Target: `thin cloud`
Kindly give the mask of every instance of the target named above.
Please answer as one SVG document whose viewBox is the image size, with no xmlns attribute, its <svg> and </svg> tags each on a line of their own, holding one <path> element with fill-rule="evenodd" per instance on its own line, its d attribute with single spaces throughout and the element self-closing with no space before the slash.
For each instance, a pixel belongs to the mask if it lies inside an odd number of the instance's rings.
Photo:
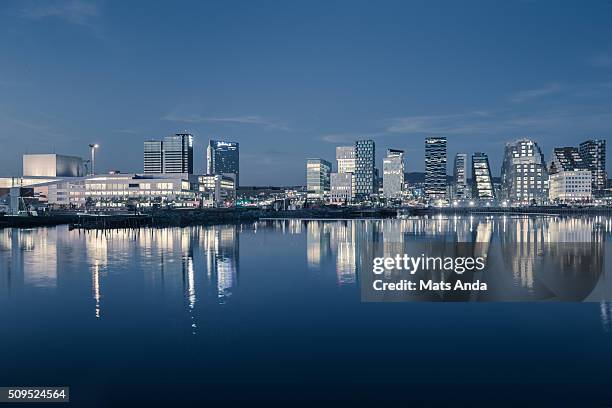
<svg viewBox="0 0 612 408">
<path fill-rule="evenodd" d="M 230 124 L 253 125 L 261 126 L 273 129 L 283 130 L 287 131 L 291 130 L 285 123 L 269 120 L 257 115 L 252 115 L 229 117 L 208 117 L 197 114 L 182 114 L 174 112 L 163 117 L 162 120 L 187 123 L 225 123 Z"/>
<path fill-rule="evenodd" d="M 325 142 L 337 144 L 344 143 L 349 143 L 351 144 L 358 140 L 376 138 L 382 136 L 386 134 L 386 132 L 378 132 L 376 133 L 338 133 L 328 134 L 322 135 L 319 139 Z"/>
<path fill-rule="evenodd" d="M 534 135 L 543 134 L 567 133 L 568 131 L 580 133 L 589 132 L 612 132 L 612 112 L 605 109 L 600 109 L 567 107 L 554 110 L 545 110 L 534 112 L 517 112 L 509 110 L 501 110 L 484 116 L 475 112 L 444 115 L 418 116 L 403 117 L 390 120 L 387 129 L 389 133 L 424 135 L 455 135 L 459 136 L 510 137 L 528 134 Z"/>
<path fill-rule="evenodd" d="M 596 67 L 611 68 L 612 68 L 612 54 L 608 52 L 604 52 L 597 54 L 589 58 L 587 62 L 591 65 Z"/>
<path fill-rule="evenodd" d="M 18 12 L 18 16 L 27 20 L 38 21 L 46 19 L 58 19 L 73 24 L 85 27 L 91 30 L 94 35 L 99 38 L 103 37 L 101 27 L 98 20 L 101 16 L 101 11 L 97 3 L 92 1 L 74 0 L 61 0 L 57 1 L 44 1 L 29 3 L 29 6 L 23 8 Z"/>
<path fill-rule="evenodd" d="M 547 85 L 544 87 L 536 89 L 525 90 L 517 92 L 510 97 L 510 101 L 517 103 L 519 103 L 543 97 L 560 92 L 563 88 L 560 84 L 556 83 L 552 83 Z"/>
</svg>

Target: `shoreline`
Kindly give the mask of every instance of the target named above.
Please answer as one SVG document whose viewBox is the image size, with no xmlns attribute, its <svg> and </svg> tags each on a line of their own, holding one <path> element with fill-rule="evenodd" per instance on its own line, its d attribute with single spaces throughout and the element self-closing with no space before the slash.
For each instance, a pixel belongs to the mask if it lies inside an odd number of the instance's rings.
<svg viewBox="0 0 612 408">
<path fill-rule="evenodd" d="M 557 207 L 471 207 L 467 208 L 447 207 L 432 207 L 428 208 L 414 207 L 386 208 L 347 208 L 324 208 L 277 211 L 245 208 L 223 208 L 164 210 L 141 214 L 112 213 L 100 214 L 54 213 L 38 216 L 20 215 L 16 216 L 0 215 L 0 228 L 25 228 L 48 227 L 68 224 L 73 229 L 97 229 L 186 226 L 193 225 L 212 225 L 270 220 L 291 219 L 316 220 L 388 219 L 410 216 L 463 215 L 500 215 L 515 214 L 524 215 L 581 216 L 612 215 L 612 207 L 561 208 Z"/>
</svg>

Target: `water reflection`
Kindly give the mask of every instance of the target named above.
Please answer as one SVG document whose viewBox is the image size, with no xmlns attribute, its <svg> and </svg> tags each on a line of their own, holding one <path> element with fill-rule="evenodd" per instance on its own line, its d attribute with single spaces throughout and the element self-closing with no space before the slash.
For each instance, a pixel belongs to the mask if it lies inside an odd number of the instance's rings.
<svg viewBox="0 0 612 408">
<path fill-rule="evenodd" d="M 337 286 L 358 289 L 361 276 L 372 269 L 372 258 L 418 251 L 426 252 L 440 247 L 449 254 L 464 255 L 455 243 L 473 243 L 473 256 L 480 256 L 509 273 L 489 278 L 492 289 L 486 294 L 464 293 L 450 299 L 442 295 L 422 300 L 492 300 L 535 300 L 539 299 L 602 300 L 612 291 L 602 275 L 608 235 L 612 234 L 612 220 L 608 217 L 494 216 L 417 217 L 404 219 L 319 221 L 311 220 L 286 220 L 262 221 L 246 226 L 229 225 L 181 228 L 95 231 L 70 231 L 64 227 L 28 230 L 0 229 L 0 295 L 36 290 L 58 291 L 65 286 L 86 288 L 93 317 L 103 318 L 110 291 L 122 290 L 112 284 L 115 275 L 142 279 L 133 283 L 152 296 L 182 305 L 189 319 L 191 331 L 196 334 L 200 310 L 210 304 L 223 305 L 231 302 L 239 283 L 241 236 L 252 235 L 249 246 L 254 244 L 258 230 L 304 239 L 304 256 L 293 273 L 299 273 L 301 262 L 318 276 L 329 276 Z M 431 278 L 451 282 L 455 276 L 441 272 Z M 602 306 L 602 321 L 609 322 L 610 306 Z M 483 279 L 482 273 L 465 274 L 470 280 Z M 551 264 L 562 274 L 545 271 Z M 554 248 L 550 243 L 577 243 Z M 283 254 L 282 242 L 277 252 Z"/>
</svg>

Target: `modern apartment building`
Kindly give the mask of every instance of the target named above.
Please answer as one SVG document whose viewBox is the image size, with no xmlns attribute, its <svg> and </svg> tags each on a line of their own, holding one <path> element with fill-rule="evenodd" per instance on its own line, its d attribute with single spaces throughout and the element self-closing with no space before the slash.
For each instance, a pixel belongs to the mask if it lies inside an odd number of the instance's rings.
<svg viewBox="0 0 612 408">
<path fill-rule="evenodd" d="M 574 147 L 554 148 L 549 168 L 550 178 L 550 186 L 549 197 L 550 201 L 557 203 L 566 203 L 590 201 L 593 197 L 592 190 L 592 174 L 587 163 L 583 159 L 578 148 Z"/>
<path fill-rule="evenodd" d="M 601 140 L 587 140 L 579 145 L 579 151 L 581 156 L 587 167 L 591 171 L 592 177 L 592 190 L 594 197 L 603 194 L 607 184 L 606 161 L 606 140 Z"/>
<path fill-rule="evenodd" d="M 506 144 L 502 166 L 501 175 L 501 189 L 500 200 L 508 200 L 510 204 L 519 205 L 544 204 L 548 199 L 548 190 L 549 184 L 547 171 L 543 153 L 537 143 L 528 139 L 522 139 L 514 142 Z"/>
<path fill-rule="evenodd" d="M 495 199 L 495 195 L 488 157 L 485 153 L 477 152 L 472 155 L 472 197 L 473 199 L 489 201 Z"/>
</svg>

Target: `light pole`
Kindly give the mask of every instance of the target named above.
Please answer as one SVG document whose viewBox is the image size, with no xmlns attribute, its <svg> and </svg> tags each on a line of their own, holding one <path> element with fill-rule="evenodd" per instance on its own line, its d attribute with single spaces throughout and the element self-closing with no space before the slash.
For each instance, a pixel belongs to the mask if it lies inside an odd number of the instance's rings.
<svg viewBox="0 0 612 408">
<path fill-rule="evenodd" d="M 97 144 L 89 144 L 89 146 L 91 150 L 91 164 L 90 175 L 94 175 L 95 173 L 95 149 L 96 149 L 100 146 Z"/>
</svg>

